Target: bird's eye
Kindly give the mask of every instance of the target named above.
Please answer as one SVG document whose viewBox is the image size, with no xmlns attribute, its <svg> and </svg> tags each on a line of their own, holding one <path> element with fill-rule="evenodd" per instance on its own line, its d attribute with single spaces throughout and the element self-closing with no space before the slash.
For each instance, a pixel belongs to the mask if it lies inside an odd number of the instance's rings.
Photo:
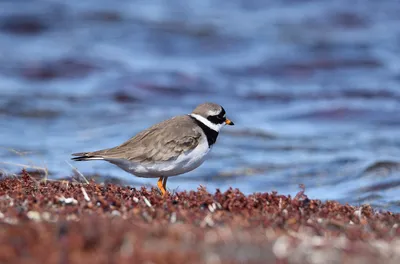
<svg viewBox="0 0 400 264">
<path fill-rule="evenodd" d="M 212 122 L 212 123 L 217 124 L 221 124 L 225 122 L 226 120 L 225 115 L 217 114 L 219 115 L 211 115 L 206 118 Z"/>
</svg>

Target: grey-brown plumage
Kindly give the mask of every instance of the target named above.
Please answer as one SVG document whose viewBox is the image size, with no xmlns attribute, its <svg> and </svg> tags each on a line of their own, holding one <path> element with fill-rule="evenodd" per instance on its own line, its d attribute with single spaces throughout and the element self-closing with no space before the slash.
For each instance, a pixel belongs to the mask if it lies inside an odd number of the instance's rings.
<svg viewBox="0 0 400 264">
<path fill-rule="evenodd" d="M 196 147 L 199 143 L 200 137 L 203 135 L 201 129 L 196 125 L 194 120 L 188 115 L 177 116 L 157 124 L 139 133 L 122 144 L 116 147 L 92 152 L 78 153 L 71 154 L 74 156 L 80 156 L 72 159 L 75 160 L 80 160 L 95 159 L 96 157 L 106 159 L 111 159 L 115 158 L 120 159 L 124 159 L 140 163 L 147 163 L 167 161 L 175 158 L 183 152 Z"/>
<path fill-rule="evenodd" d="M 112 148 L 90 152 L 74 153 L 72 159 L 76 161 L 99 160 L 104 160 L 116 165 L 122 169 L 130 173 L 140 177 L 159 177 L 158 186 L 164 196 L 166 192 L 166 184 L 168 177 L 183 174 L 196 168 L 202 164 L 214 143 L 215 143 L 221 128 L 226 125 L 233 125 L 233 122 L 226 118 L 225 111 L 221 106 L 213 103 L 205 103 L 197 106 L 190 115 L 177 116 L 154 125 L 138 134 L 122 144 Z"/>
<path fill-rule="evenodd" d="M 211 115 L 217 115 L 221 113 L 225 114 L 225 110 L 219 105 L 214 103 L 205 103 L 198 105 L 192 112 L 192 114 L 197 114 L 206 118 Z"/>
</svg>

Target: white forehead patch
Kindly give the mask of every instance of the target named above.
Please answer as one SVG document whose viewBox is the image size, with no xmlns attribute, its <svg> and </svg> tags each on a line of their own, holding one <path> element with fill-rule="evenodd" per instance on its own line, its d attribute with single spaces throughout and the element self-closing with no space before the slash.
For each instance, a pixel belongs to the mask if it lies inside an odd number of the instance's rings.
<svg viewBox="0 0 400 264">
<path fill-rule="evenodd" d="M 219 115 L 221 111 L 220 109 L 216 110 L 210 110 L 208 111 L 208 115 L 211 116 Z"/>
</svg>

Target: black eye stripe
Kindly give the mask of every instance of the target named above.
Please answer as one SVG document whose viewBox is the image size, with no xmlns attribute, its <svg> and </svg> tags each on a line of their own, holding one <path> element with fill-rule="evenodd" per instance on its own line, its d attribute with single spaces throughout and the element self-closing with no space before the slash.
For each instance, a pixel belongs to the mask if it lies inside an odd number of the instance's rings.
<svg viewBox="0 0 400 264">
<path fill-rule="evenodd" d="M 221 116 L 208 116 L 207 119 L 214 124 L 221 124 L 225 122 L 226 120 L 226 118 L 224 118 Z"/>
<path fill-rule="evenodd" d="M 225 118 L 226 113 L 224 108 L 222 107 L 221 106 L 221 110 L 219 114 L 217 115 L 211 115 L 207 117 L 207 121 L 208 119 L 211 123 L 216 124 L 222 124 L 226 122 L 226 116 Z"/>
</svg>

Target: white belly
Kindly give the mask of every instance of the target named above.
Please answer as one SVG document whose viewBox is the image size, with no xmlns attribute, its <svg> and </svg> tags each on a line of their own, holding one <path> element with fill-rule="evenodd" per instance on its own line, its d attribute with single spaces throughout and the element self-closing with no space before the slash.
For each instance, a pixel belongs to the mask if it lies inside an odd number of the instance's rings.
<svg viewBox="0 0 400 264">
<path fill-rule="evenodd" d="M 168 161 L 150 164 L 146 164 L 136 163 L 125 160 L 107 160 L 116 165 L 122 169 L 134 175 L 139 177 L 150 178 L 154 178 L 163 176 L 165 177 L 176 176 L 190 171 L 200 166 L 204 161 L 211 148 L 209 148 L 206 138 L 194 149 L 183 153 L 175 159 Z"/>
</svg>

